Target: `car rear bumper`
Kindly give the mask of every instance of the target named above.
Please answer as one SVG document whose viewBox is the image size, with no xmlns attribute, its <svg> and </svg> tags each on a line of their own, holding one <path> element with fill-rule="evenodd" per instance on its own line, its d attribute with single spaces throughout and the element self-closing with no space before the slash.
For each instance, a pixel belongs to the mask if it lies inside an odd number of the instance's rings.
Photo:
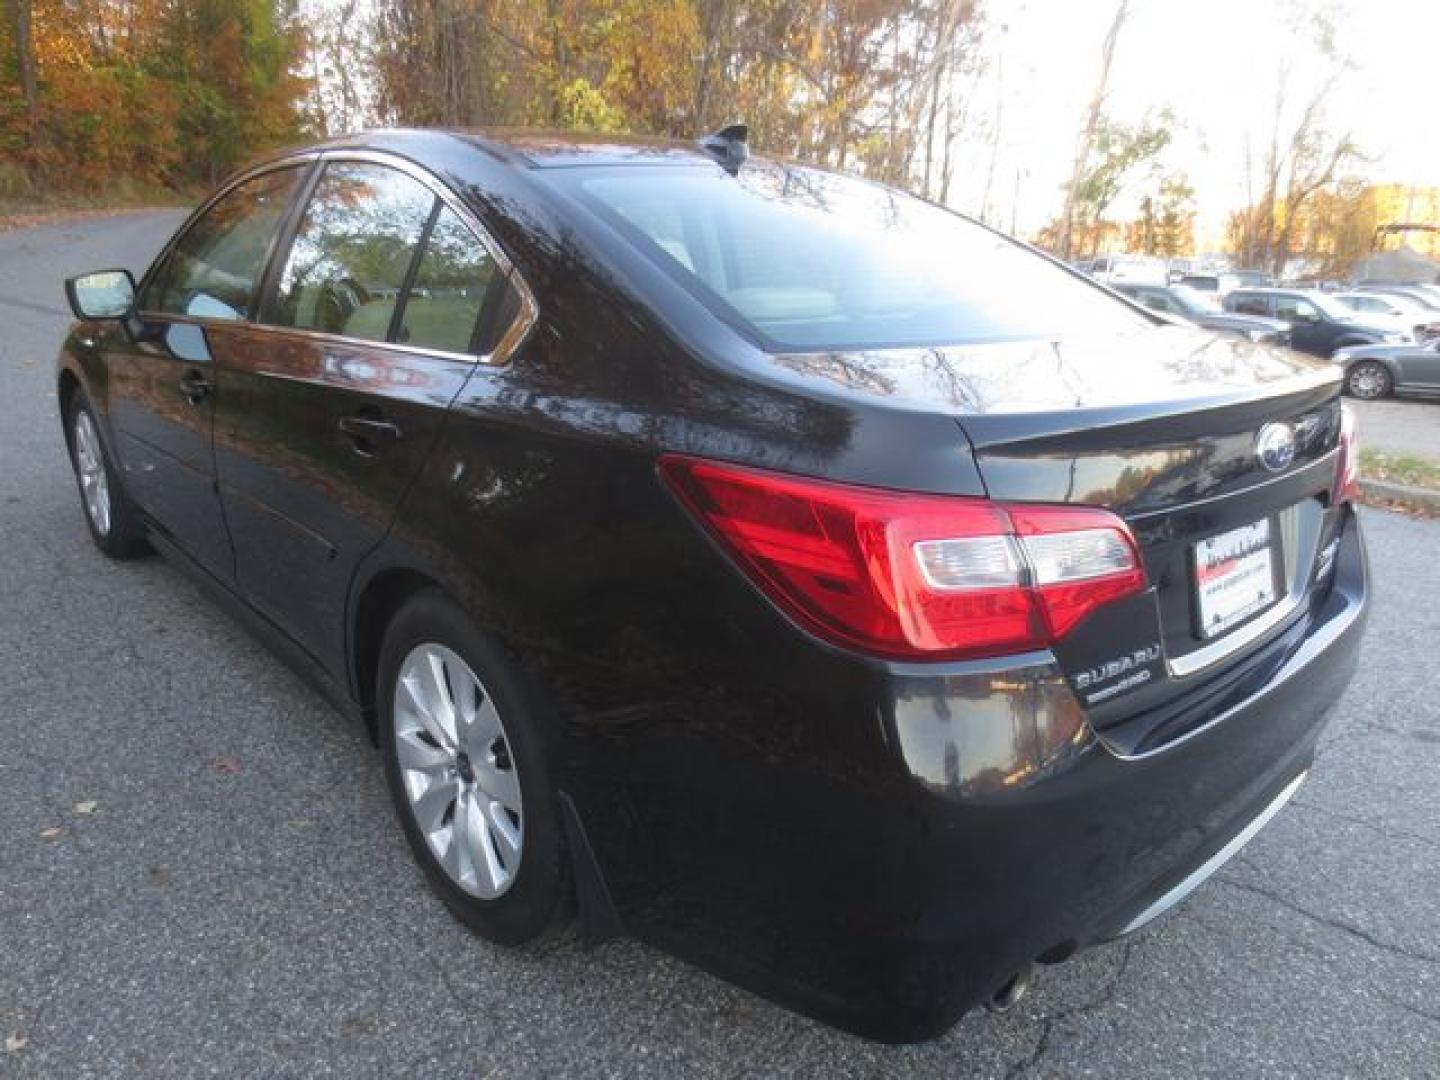
<svg viewBox="0 0 1440 1080">
<path fill-rule="evenodd" d="M 774 742 L 762 754 L 695 751 L 667 740 L 613 761 L 616 772 L 645 779 L 625 784 L 621 812 L 585 814 L 623 922 L 636 935 L 800 1011 L 882 1042 L 937 1037 L 1021 967 L 1129 932 L 1176 903 L 1276 812 L 1311 764 L 1326 714 L 1345 688 L 1356 664 L 1367 599 L 1365 558 L 1357 520 L 1349 515 L 1329 588 L 1316 598 L 1306 616 L 1264 647 L 1274 653 L 1263 684 L 1203 716 L 1186 734 L 1144 755 L 1125 755 L 1093 730 L 1051 656 L 1041 653 L 1002 665 L 884 666 L 864 707 L 883 728 L 882 748 L 848 743 L 848 715 L 834 718 L 834 759 L 810 762 Z M 775 714 L 764 739 L 791 721 Z"/>
<path fill-rule="evenodd" d="M 1193 869 L 1180 880 L 1130 918 L 1117 932 L 1121 935 L 1130 934 L 1142 928 L 1180 904 L 1236 855 L 1289 803 L 1309 774 L 1308 769 L 1298 775 L 1257 815 L 1219 849 Z"/>
</svg>

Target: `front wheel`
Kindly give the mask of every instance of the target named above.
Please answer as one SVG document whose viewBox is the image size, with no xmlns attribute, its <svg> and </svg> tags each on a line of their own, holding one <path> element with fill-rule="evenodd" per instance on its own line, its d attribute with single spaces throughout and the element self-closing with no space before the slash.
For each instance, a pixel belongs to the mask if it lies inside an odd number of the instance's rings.
<svg viewBox="0 0 1440 1080">
<path fill-rule="evenodd" d="M 134 558 L 149 550 L 139 512 L 129 500 L 117 471 L 114 467 L 101 440 L 92 407 L 82 391 L 77 390 L 70 403 L 66 427 L 67 443 L 88 526 L 96 546 L 106 555 L 118 559 Z"/>
<path fill-rule="evenodd" d="M 1353 397 L 1363 400 L 1373 400 L 1388 396 L 1392 389 L 1392 379 L 1389 372 L 1382 364 L 1372 361 L 1362 361 L 1352 366 L 1346 376 L 1346 389 Z"/>
<path fill-rule="evenodd" d="M 417 594 L 395 617 L 382 644 L 377 699 L 381 740 L 390 792 L 412 851 L 430 886 L 459 920 L 481 936 L 507 945 L 536 939 L 557 924 L 567 909 L 570 887 L 560 820 L 534 712 L 503 651 L 482 634 L 457 606 L 436 591 Z"/>
</svg>

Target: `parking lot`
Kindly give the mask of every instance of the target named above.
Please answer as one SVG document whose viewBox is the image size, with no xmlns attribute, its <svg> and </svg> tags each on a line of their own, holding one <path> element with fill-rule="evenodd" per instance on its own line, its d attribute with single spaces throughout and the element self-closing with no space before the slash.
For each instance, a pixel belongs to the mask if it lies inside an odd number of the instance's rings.
<svg viewBox="0 0 1440 1080">
<path fill-rule="evenodd" d="M 67 318 L 59 282 L 78 270 L 121 265 L 139 272 L 179 217 L 153 212 L 0 233 L 0 826 L 0 1076 L 216 1075 L 655 1076 L 1440 1076 L 1440 706 L 1433 691 L 1440 623 L 1440 522 L 1366 510 L 1375 595 L 1361 672 L 1337 708 L 1309 783 L 1245 852 L 1171 917 L 1127 940 L 1042 971 L 1035 991 L 1009 1014 L 971 1014 L 941 1041 L 903 1048 L 878 1047 L 804 1020 L 633 942 L 584 949 L 569 937 L 538 950 L 508 953 L 467 935 L 426 891 L 394 821 L 373 747 L 164 561 L 110 564 L 91 546 L 62 447 L 50 364 Z M 1393 405 L 1421 431 L 1440 405 Z"/>
<path fill-rule="evenodd" d="M 1440 401 L 1409 399 L 1354 402 L 1362 437 L 1362 445 L 1389 454 L 1415 456 L 1440 464 Z"/>
</svg>

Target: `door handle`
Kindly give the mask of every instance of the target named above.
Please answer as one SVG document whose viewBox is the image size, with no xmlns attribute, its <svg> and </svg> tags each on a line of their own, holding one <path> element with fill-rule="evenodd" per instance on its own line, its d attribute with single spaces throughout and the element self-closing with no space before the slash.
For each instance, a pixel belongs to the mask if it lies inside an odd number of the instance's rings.
<svg viewBox="0 0 1440 1080">
<path fill-rule="evenodd" d="M 357 452 L 368 455 L 376 453 L 380 449 L 398 440 L 402 433 L 398 425 L 390 421 L 377 416 L 353 415 L 342 417 L 338 422 L 339 430 L 352 439 Z"/>
<path fill-rule="evenodd" d="M 198 405 L 214 391 L 214 384 L 200 371 L 191 368 L 180 380 L 180 389 L 191 405 Z"/>
</svg>

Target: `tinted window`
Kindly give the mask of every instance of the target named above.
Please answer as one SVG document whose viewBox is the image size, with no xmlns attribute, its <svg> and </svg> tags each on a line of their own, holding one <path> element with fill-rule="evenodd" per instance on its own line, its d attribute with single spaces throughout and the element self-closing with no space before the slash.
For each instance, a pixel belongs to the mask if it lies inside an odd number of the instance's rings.
<svg viewBox="0 0 1440 1080">
<path fill-rule="evenodd" d="M 805 169 L 757 161 L 733 177 L 709 167 L 650 169 L 578 169 L 554 182 L 574 184 L 579 197 L 637 247 L 718 312 L 778 350 L 845 349 L 954 343 L 1143 330 L 1152 325 L 1143 315 L 1057 265 L 961 217 L 902 194 L 869 183 Z"/>
<path fill-rule="evenodd" d="M 148 284 L 140 302 L 142 310 L 209 318 L 244 319 L 252 304 L 268 249 L 290 197 L 304 170 L 297 166 L 268 172 L 244 182 L 227 193 L 187 230 Z"/>
<path fill-rule="evenodd" d="M 471 351 L 485 298 L 496 274 L 496 266 L 489 253 L 453 211 L 444 207 L 436 218 L 416 273 L 413 286 L 405 302 L 397 341 L 411 345 L 461 353 Z"/>
<path fill-rule="evenodd" d="M 271 319 L 274 324 L 380 341 L 387 340 L 396 305 L 436 199 L 425 185 L 403 173 L 377 164 L 343 162 L 327 165 L 307 206 L 280 276 Z"/>
<path fill-rule="evenodd" d="M 1315 305 L 1304 299 L 1293 297 L 1281 296 L 1276 298 L 1275 305 L 1276 317 L 1289 321 L 1308 322 L 1319 322 L 1321 317 Z"/>
<path fill-rule="evenodd" d="M 1179 306 L 1172 301 L 1165 293 L 1154 290 L 1144 289 L 1137 291 L 1141 301 L 1145 306 L 1154 310 L 1170 313 L 1181 313 Z"/>
<path fill-rule="evenodd" d="M 1229 298 L 1227 305 L 1231 310 L 1239 313 L 1263 316 L 1268 315 L 1268 305 L 1266 297 L 1253 295 L 1242 295 Z"/>
<path fill-rule="evenodd" d="M 1199 316 L 1219 309 L 1219 305 L 1214 295 L 1200 292 L 1182 284 L 1170 288 L 1168 295 L 1178 310 L 1188 315 Z"/>
</svg>

